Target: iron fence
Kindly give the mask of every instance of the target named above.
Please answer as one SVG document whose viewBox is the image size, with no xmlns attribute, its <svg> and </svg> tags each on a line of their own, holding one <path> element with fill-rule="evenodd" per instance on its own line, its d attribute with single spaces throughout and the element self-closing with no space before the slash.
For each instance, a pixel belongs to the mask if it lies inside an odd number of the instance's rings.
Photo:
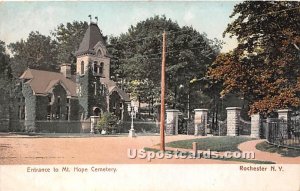
<svg viewBox="0 0 300 191">
<path fill-rule="evenodd" d="M 227 134 L 227 120 L 223 120 L 225 121 L 218 121 L 218 132 L 215 132 L 214 136 L 215 135 L 222 136 L 226 136 Z"/>
<path fill-rule="evenodd" d="M 292 120 L 288 121 L 280 120 L 270 120 L 265 122 L 264 129 L 264 133 L 267 140 L 271 143 L 278 146 L 283 146 L 300 148 L 300 120 Z"/>
<path fill-rule="evenodd" d="M 2 132 L 25 132 L 46 133 L 85 133 L 90 132 L 91 123 L 88 119 L 88 121 L 79 121 L 57 120 L 34 120 L 36 121 L 30 120 L 0 120 L 1 127 L 0 130 Z M 4 123 L 5 121 L 5 125 L 4 127 Z"/>
<path fill-rule="evenodd" d="M 91 133 L 91 120 L 82 121 L 76 120 L 72 121 L 64 120 L 34 120 L 36 121 L 28 120 L 18 120 L 0 119 L 0 132 L 24 132 L 47 133 L 62 133 L 66 134 L 77 133 Z M 159 133 L 160 123 L 153 121 L 143 121 L 135 119 L 133 123 L 135 131 L 138 133 Z M 108 133 L 127 133 L 131 127 L 131 121 L 120 121 L 117 125 L 110 129 Z M 101 129 L 97 130 L 99 131 L 95 131 L 95 133 L 101 133 Z M 97 125 L 93 126 L 97 129 Z"/>
<path fill-rule="evenodd" d="M 134 119 L 133 123 L 134 131 L 135 129 L 136 133 L 159 133 L 160 129 L 160 122 L 152 121 L 135 121 Z M 131 122 L 129 121 L 123 121 L 116 125 L 115 129 L 117 133 L 128 133 L 131 128 Z M 165 126 L 166 128 L 166 123 Z"/>
<path fill-rule="evenodd" d="M 247 120 L 240 119 L 239 130 L 239 135 L 250 135 L 251 133 L 251 122 L 249 121 L 245 121 Z"/>
</svg>

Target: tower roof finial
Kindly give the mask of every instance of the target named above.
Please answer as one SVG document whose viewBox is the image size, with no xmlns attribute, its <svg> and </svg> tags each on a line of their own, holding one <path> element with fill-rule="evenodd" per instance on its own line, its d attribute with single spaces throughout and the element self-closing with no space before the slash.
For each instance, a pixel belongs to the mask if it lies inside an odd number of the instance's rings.
<svg viewBox="0 0 300 191">
<path fill-rule="evenodd" d="M 96 15 L 95 20 L 96 18 L 96 24 L 98 24 L 98 17 Z"/>
<path fill-rule="evenodd" d="M 88 15 L 88 16 L 90 19 L 90 24 L 92 21 L 92 15 Z"/>
</svg>

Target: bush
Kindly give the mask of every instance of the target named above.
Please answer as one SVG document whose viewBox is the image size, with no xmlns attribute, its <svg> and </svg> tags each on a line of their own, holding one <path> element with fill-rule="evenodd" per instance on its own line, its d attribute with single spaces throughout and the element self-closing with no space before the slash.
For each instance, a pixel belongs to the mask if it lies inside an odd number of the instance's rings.
<svg viewBox="0 0 300 191">
<path fill-rule="evenodd" d="M 106 113 L 103 113 L 98 122 L 97 127 L 98 130 L 111 131 L 116 129 L 116 126 L 118 122 L 118 120 L 117 116 L 112 113 L 108 112 L 104 112 Z"/>
</svg>

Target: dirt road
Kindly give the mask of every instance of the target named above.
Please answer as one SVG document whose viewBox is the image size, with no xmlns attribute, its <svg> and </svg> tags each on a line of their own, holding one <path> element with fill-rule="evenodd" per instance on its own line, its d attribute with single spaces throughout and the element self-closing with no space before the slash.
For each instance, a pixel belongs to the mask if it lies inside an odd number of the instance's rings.
<svg viewBox="0 0 300 191">
<path fill-rule="evenodd" d="M 0 165 L 19 164 L 36 164 L 34 165 L 43 164 L 199 164 L 217 164 L 228 163 L 232 164 L 237 162 L 231 162 L 207 159 L 159 159 L 155 159 L 149 162 L 145 159 L 136 158 L 134 159 L 130 159 L 127 154 L 129 148 L 134 149 L 141 149 L 145 147 L 150 147 L 159 143 L 161 137 L 157 136 L 139 136 L 135 138 L 121 137 L 89 137 L 79 138 L 81 137 L 63 138 L 59 137 L 53 138 L 43 138 L 23 136 L 0 136 Z M 166 142 L 179 140 L 196 138 L 194 136 L 182 135 L 176 136 L 166 136 Z"/>
</svg>

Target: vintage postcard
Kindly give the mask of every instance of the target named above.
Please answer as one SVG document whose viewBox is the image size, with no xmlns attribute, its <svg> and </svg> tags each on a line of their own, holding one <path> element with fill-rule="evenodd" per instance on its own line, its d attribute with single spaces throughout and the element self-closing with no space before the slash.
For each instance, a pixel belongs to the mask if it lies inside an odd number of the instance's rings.
<svg viewBox="0 0 300 191">
<path fill-rule="evenodd" d="M 300 191 L 300 6 L 300 1 L 44 1 L 0 1 L 0 190 L 150 190 L 212 190 L 216 191 L 233 190 L 269 190 Z"/>
</svg>

